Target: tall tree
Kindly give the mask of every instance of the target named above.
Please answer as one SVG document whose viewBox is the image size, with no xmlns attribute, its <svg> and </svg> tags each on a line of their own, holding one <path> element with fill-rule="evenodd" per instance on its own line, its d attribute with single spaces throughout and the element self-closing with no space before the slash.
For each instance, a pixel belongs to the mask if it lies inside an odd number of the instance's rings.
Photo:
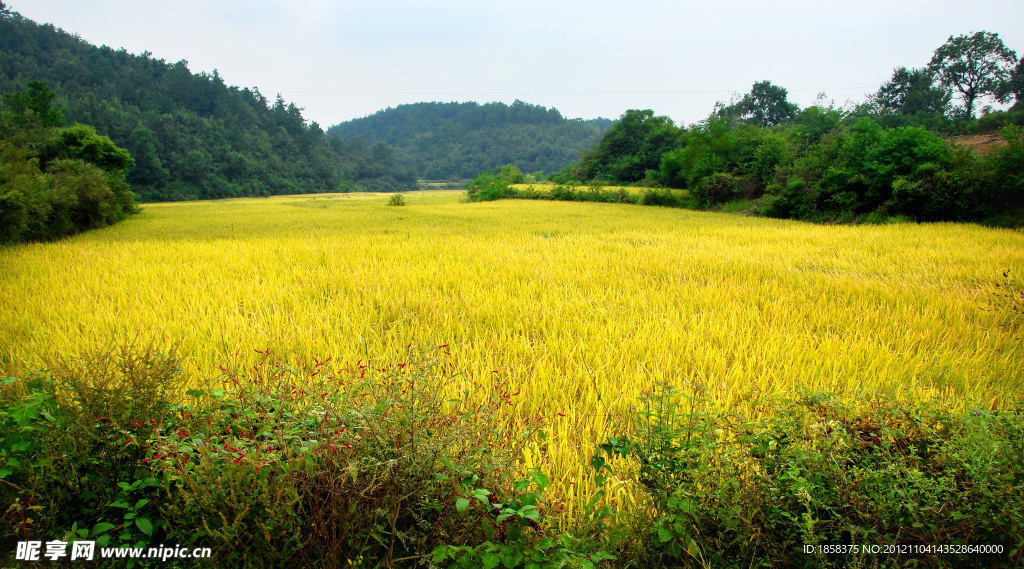
<svg viewBox="0 0 1024 569">
<path fill-rule="evenodd" d="M 799 111 L 799 106 L 788 101 L 788 91 L 784 88 L 773 84 L 769 81 L 755 82 L 750 92 L 745 95 L 736 103 L 726 106 L 720 102 L 716 115 L 755 124 L 762 127 L 769 127 L 784 123 L 794 118 Z"/>
<path fill-rule="evenodd" d="M 945 114 L 951 97 L 950 90 L 936 87 L 934 73 L 928 69 L 908 69 L 904 67 L 899 67 L 894 70 L 892 78 L 880 87 L 874 98 L 880 107 L 907 115 L 913 115 L 919 113 L 930 113 Z"/>
<path fill-rule="evenodd" d="M 632 109 L 626 111 L 614 125 L 604 135 L 595 147 L 582 153 L 580 163 L 574 168 L 573 175 L 580 181 L 597 180 L 635 182 L 645 178 L 649 170 L 657 171 L 662 155 L 675 147 L 678 141 L 679 130 L 668 116 L 655 116 L 653 110 L 642 110 Z"/>
<path fill-rule="evenodd" d="M 769 80 L 755 83 L 747 97 L 749 112 L 753 121 L 763 127 L 775 126 L 793 118 L 799 110 L 798 106 L 787 100 L 788 91 L 784 88 L 774 85 Z"/>
<path fill-rule="evenodd" d="M 963 99 L 965 115 L 973 118 L 975 101 L 980 97 L 999 94 L 1010 77 L 1012 67 L 1017 61 L 1015 52 L 1004 45 L 998 34 L 982 31 L 970 35 L 952 36 L 936 50 L 929 66 L 930 70 L 937 74 L 940 83 L 947 88 L 957 90 Z"/>
</svg>

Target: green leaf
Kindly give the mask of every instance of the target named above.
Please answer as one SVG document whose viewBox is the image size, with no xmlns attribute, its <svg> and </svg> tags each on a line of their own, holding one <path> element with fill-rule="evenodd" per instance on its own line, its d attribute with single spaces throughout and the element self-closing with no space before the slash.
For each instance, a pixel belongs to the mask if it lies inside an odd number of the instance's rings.
<svg viewBox="0 0 1024 569">
<path fill-rule="evenodd" d="M 96 538 L 96 544 L 100 547 L 108 547 L 111 537 L 109 534 L 105 534 Z"/>
<path fill-rule="evenodd" d="M 432 553 L 434 563 L 439 563 L 443 561 L 449 557 L 450 551 L 450 545 L 440 545 L 435 547 Z"/>
<path fill-rule="evenodd" d="M 140 509 L 152 501 L 149 499 L 144 499 L 146 498 L 142 499 L 141 499 L 135 504 L 134 509 L 138 510 L 139 509 Z"/>
<path fill-rule="evenodd" d="M 5 468 L 0 468 L 0 479 L 6 478 L 8 476 L 13 473 L 13 469 L 12 469 L 8 467 L 3 467 Z"/>
<path fill-rule="evenodd" d="M 117 501 L 109 503 L 108 506 L 113 507 L 129 509 L 131 505 L 127 501 L 121 500 L 117 500 Z"/>
<path fill-rule="evenodd" d="M 536 471 L 531 474 L 531 478 L 542 488 L 540 489 L 546 489 L 550 484 L 550 479 L 546 475 L 539 471 Z"/>
<path fill-rule="evenodd" d="M 135 519 L 135 523 L 139 530 L 148 536 L 152 537 L 153 527 L 151 522 L 146 518 L 140 518 Z"/>
<path fill-rule="evenodd" d="M 536 546 L 539 550 L 543 551 L 547 549 L 551 548 L 557 545 L 556 539 L 548 538 L 543 538 L 537 542 Z"/>
<path fill-rule="evenodd" d="M 663 527 L 658 527 L 658 537 L 661 542 L 664 543 L 668 542 L 672 540 L 674 536 L 671 531 L 667 528 Z"/>
<path fill-rule="evenodd" d="M 92 535 L 97 536 L 116 527 L 113 523 L 102 522 L 95 525 L 92 530 Z"/>
<path fill-rule="evenodd" d="M 456 506 L 458 513 L 464 513 L 468 508 L 470 504 L 470 499 L 461 497 L 456 500 Z"/>
<path fill-rule="evenodd" d="M 482 556 L 483 568 L 486 569 L 493 569 L 498 566 L 501 562 L 500 556 L 494 553 L 486 553 Z"/>
</svg>

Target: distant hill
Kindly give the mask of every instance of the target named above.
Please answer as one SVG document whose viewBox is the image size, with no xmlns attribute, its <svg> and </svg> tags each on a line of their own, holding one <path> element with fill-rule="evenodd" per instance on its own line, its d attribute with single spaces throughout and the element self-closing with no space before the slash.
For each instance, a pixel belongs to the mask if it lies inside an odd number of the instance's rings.
<svg viewBox="0 0 1024 569">
<path fill-rule="evenodd" d="M 557 110 L 517 101 L 510 105 L 498 102 L 485 104 L 425 102 L 389 108 L 366 117 L 341 123 L 328 129 L 328 135 L 344 141 L 361 135 L 369 145 L 381 140 L 395 147 L 398 161 L 415 168 L 421 178 L 435 180 L 469 179 L 484 171 L 506 164 L 514 164 L 524 172 L 556 172 L 578 159 L 581 152 L 594 146 L 614 121 L 602 118 L 587 120 L 564 118 Z"/>
<path fill-rule="evenodd" d="M 24 91 L 30 81 L 43 81 L 58 95 L 54 105 L 66 109 L 66 121 L 93 125 L 98 131 L 129 151 L 135 160 L 126 180 L 143 201 L 215 198 L 293 193 L 329 192 L 347 189 L 389 191 L 415 189 L 416 172 L 397 163 L 394 150 L 385 143 L 366 145 L 357 140 L 347 144 L 329 139 L 316 123 L 307 124 L 298 107 L 279 98 L 271 102 L 256 89 L 227 86 L 217 72 L 194 74 L 183 60 L 173 64 L 144 53 L 139 55 L 91 44 L 52 25 L 36 23 L 8 10 L 0 10 L 0 95 Z"/>
</svg>

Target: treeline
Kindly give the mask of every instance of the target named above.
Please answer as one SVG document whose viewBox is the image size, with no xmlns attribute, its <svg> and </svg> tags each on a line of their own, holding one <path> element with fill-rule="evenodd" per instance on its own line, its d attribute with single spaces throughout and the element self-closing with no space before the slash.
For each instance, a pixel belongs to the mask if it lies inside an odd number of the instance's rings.
<svg viewBox="0 0 1024 569">
<path fill-rule="evenodd" d="M 1024 219 L 1024 65 L 994 33 L 981 32 L 968 36 L 951 37 L 924 69 L 895 68 L 892 78 L 864 103 L 844 110 L 825 103 L 802 109 L 788 100 L 786 90 L 767 81 L 755 83 L 750 92 L 728 104 L 719 103 L 708 119 L 684 128 L 650 110 L 628 110 L 594 147 L 583 153 L 579 161 L 549 178 L 560 184 L 631 184 L 687 190 L 681 202 L 708 209 L 724 205 L 766 216 L 837 222 L 879 220 L 894 216 L 920 221 L 955 220 L 1017 225 Z M 983 108 L 980 119 L 975 117 L 976 102 L 986 95 L 1016 105 L 1006 112 Z M 960 135 L 991 133 L 980 149 L 958 142 Z"/>
<path fill-rule="evenodd" d="M 54 95 L 40 82 L 32 82 L 27 92 L 6 95 L 0 111 L 0 244 L 55 239 L 117 222 L 136 211 L 133 194 L 125 180 L 126 172 L 133 162 L 127 150 L 116 146 L 109 138 L 97 134 L 93 127 L 80 124 L 67 127 L 60 110 L 50 108 Z"/>
<path fill-rule="evenodd" d="M 342 123 L 330 128 L 328 134 L 341 140 L 361 136 L 372 143 L 383 141 L 395 146 L 399 161 L 416 169 L 421 177 L 433 180 L 455 180 L 472 178 L 479 172 L 504 164 L 513 164 L 525 172 L 557 172 L 578 158 L 580 152 L 593 146 L 613 123 L 608 119 L 566 119 L 557 110 L 529 104 L 517 100 L 511 106 L 499 102 L 486 104 L 425 102 L 389 108 L 366 117 Z"/>
<path fill-rule="evenodd" d="M 67 122 L 88 124 L 130 152 L 135 161 L 126 178 L 142 201 L 198 199 L 354 190 L 406 190 L 415 188 L 415 172 L 399 165 L 387 144 L 375 145 L 329 140 L 318 124 L 305 122 L 299 108 L 279 97 L 271 102 L 256 89 L 227 86 L 217 72 L 193 74 L 185 61 L 169 63 L 145 53 L 137 55 L 103 46 L 99 48 L 50 24 L 37 24 L 0 5 L 0 93 L 22 92 L 30 81 L 44 81 L 58 96 L 57 103 L 66 110 Z"/>
</svg>

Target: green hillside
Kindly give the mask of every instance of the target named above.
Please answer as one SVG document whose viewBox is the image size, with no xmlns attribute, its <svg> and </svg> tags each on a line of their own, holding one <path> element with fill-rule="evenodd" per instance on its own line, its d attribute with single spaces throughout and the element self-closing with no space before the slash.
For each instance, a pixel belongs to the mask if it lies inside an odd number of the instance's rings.
<svg viewBox="0 0 1024 569">
<path fill-rule="evenodd" d="M 328 134 L 340 140 L 348 140 L 360 136 L 370 143 L 382 141 L 394 146 L 399 160 L 415 168 L 421 177 L 434 180 L 468 179 L 502 164 L 513 164 L 525 172 L 554 172 L 577 160 L 581 152 L 595 145 L 613 122 L 602 118 L 589 120 L 567 119 L 557 110 L 517 101 L 510 105 L 498 102 L 483 104 L 473 102 L 461 103 L 422 102 L 385 109 L 369 116 L 342 123 L 330 128 Z"/>
<path fill-rule="evenodd" d="M 126 179 L 142 201 L 197 199 L 353 190 L 402 190 L 415 188 L 415 172 L 398 165 L 395 154 L 387 144 L 369 145 L 328 140 L 319 124 L 306 122 L 299 107 L 278 97 L 272 101 L 255 89 L 228 86 L 218 73 L 193 73 L 185 60 L 171 64 L 148 53 L 137 55 L 105 46 L 98 47 L 51 24 L 38 24 L 10 10 L 0 11 L 0 94 L 23 92 L 31 81 L 43 81 L 57 95 L 55 106 L 66 109 L 65 120 L 94 126 L 98 133 L 129 150 L 135 162 Z"/>
</svg>

